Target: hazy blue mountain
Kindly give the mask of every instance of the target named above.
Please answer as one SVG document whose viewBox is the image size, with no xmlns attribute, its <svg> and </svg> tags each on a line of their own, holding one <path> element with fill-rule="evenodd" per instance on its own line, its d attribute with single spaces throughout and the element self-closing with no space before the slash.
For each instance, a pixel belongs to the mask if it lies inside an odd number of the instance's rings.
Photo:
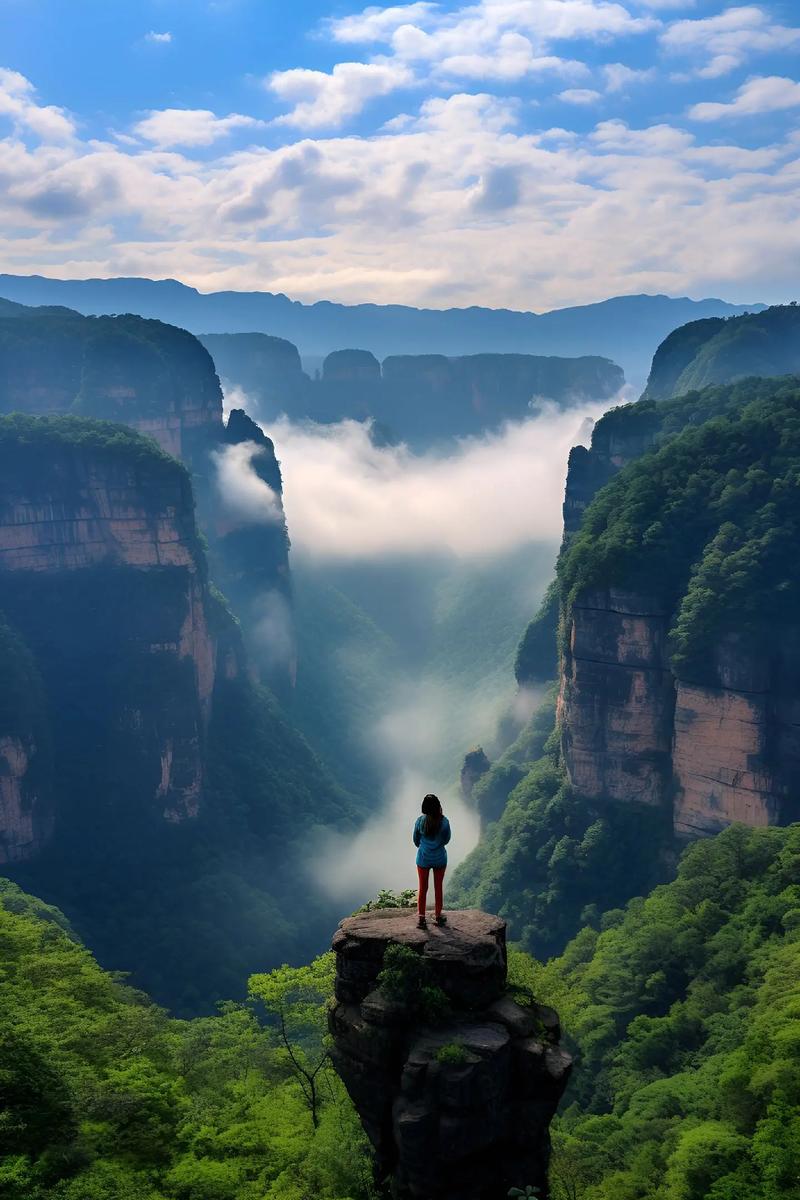
<svg viewBox="0 0 800 1200">
<path fill-rule="evenodd" d="M 760 310 L 762 304 L 732 305 L 721 300 L 639 295 L 617 297 L 592 304 L 542 313 L 472 307 L 464 309 L 431 310 L 399 305 L 347 305 L 323 301 L 308 305 L 268 292 L 222 292 L 203 294 L 177 281 L 134 278 L 62 280 L 33 276 L 0 275 L 0 296 L 31 305 L 64 304 L 86 314 L 130 312 L 176 324 L 195 333 L 231 333 L 261 331 L 293 341 L 305 358 L 325 355 L 344 346 L 363 348 L 381 359 L 389 355 L 432 353 L 456 355 L 490 352 L 532 353 L 568 356 L 594 354 L 608 357 L 622 365 L 630 382 L 643 385 L 656 347 L 672 330 L 687 322 Z"/>
</svg>

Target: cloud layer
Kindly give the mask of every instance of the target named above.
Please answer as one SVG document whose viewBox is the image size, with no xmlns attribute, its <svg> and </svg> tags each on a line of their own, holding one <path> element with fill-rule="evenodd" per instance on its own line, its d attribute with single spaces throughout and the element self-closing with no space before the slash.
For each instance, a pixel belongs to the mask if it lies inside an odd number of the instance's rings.
<svg viewBox="0 0 800 1200">
<path fill-rule="evenodd" d="M 585 419 L 598 417 L 608 404 L 596 404 L 564 413 L 551 404 L 526 422 L 507 425 L 499 434 L 464 441 L 458 449 L 446 455 L 414 455 L 403 447 L 374 447 L 363 424 L 348 421 L 335 426 L 298 426 L 284 420 L 269 427 L 283 471 L 287 517 L 295 551 L 320 559 L 382 558 L 393 555 L 440 553 L 483 557 L 534 541 L 559 541 L 564 478 L 569 450 L 586 430 Z"/>
</svg>

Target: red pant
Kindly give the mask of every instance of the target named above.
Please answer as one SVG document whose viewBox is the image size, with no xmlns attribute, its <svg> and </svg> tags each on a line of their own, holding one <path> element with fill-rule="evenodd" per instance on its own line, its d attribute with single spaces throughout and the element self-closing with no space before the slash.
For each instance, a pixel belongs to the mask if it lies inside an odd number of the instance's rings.
<svg viewBox="0 0 800 1200">
<path fill-rule="evenodd" d="M 418 892 L 418 911 L 419 915 L 425 915 L 429 880 L 430 869 L 417 866 L 419 883 Z M 446 867 L 433 867 L 434 881 L 435 915 L 440 916 L 443 906 L 443 881 Z"/>
</svg>

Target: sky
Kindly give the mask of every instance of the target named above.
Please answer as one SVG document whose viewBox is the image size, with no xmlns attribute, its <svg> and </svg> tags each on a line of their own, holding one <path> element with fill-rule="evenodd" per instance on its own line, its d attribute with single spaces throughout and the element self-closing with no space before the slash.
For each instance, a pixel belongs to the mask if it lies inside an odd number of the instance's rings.
<svg viewBox="0 0 800 1200">
<path fill-rule="evenodd" d="M 398 6 L 250 0 L 0 0 L 0 271 L 76 278 L 123 275 L 178 278 L 205 291 L 233 288 L 283 292 L 295 299 L 410 303 L 434 307 L 481 305 L 541 310 L 642 291 L 749 302 L 794 300 L 800 253 L 800 7 L 792 0 L 755 4 L 700 0 L 482 0 L 466 3 L 415 0 Z"/>
</svg>

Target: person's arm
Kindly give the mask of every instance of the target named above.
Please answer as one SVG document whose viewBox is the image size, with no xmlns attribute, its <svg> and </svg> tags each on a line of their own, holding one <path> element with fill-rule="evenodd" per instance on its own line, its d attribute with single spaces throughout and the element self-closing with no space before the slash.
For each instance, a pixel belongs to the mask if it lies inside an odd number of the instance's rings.
<svg viewBox="0 0 800 1200">
<path fill-rule="evenodd" d="M 413 831 L 413 841 L 415 846 L 419 847 L 421 834 L 420 833 L 420 823 L 418 819 L 415 823 Z"/>
<path fill-rule="evenodd" d="M 449 820 L 445 817 L 443 820 L 443 824 L 441 838 L 441 842 L 443 846 L 450 842 L 451 834 L 451 830 Z"/>
</svg>

